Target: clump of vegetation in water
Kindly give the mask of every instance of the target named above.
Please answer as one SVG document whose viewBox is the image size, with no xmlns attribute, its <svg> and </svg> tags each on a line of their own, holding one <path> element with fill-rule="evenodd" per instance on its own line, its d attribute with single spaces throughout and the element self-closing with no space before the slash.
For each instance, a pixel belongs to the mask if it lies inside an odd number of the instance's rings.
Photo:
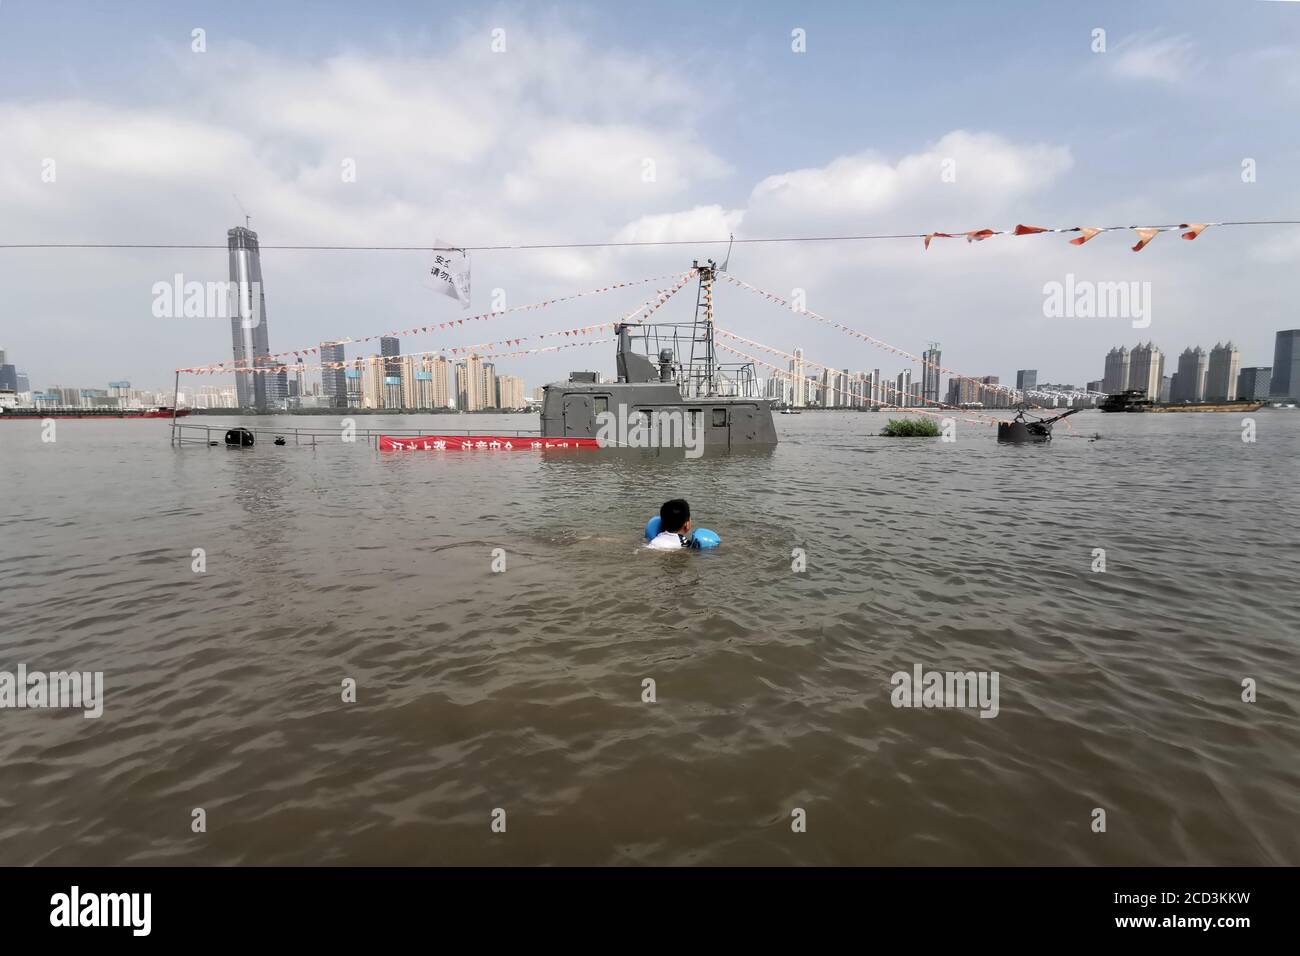
<svg viewBox="0 0 1300 956">
<path fill-rule="evenodd" d="M 912 418 L 899 420 L 889 419 L 881 433 L 882 437 L 940 437 L 940 427 L 931 419 Z"/>
</svg>

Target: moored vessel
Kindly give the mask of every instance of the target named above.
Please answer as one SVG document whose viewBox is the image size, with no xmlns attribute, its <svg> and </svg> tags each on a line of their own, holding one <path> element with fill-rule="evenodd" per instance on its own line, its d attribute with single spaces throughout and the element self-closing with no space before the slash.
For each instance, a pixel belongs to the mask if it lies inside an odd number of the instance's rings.
<svg viewBox="0 0 1300 956">
<path fill-rule="evenodd" d="M 23 407 L 0 407 L 0 420 L 43 419 L 166 419 L 185 417 L 191 412 L 189 408 L 173 408 L 169 406 L 158 406 L 146 409 L 95 408 L 61 407 L 43 408 L 32 406 Z"/>
</svg>

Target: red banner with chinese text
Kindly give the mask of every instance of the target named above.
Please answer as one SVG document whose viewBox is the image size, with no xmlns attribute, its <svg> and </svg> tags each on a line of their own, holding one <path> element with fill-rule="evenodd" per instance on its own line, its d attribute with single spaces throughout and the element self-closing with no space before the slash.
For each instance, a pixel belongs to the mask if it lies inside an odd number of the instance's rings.
<svg viewBox="0 0 1300 956">
<path fill-rule="evenodd" d="M 397 437 L 381 435 L 378 440 L 379 450 L 386 451 L 434 450 L 439 451 L 526 451 L 583 448 L 600 448 L 598 441 L 592 438 L 543 438 L 535 436 L 451 435 L 435 435 L 411 437 Z"/>
</svg>

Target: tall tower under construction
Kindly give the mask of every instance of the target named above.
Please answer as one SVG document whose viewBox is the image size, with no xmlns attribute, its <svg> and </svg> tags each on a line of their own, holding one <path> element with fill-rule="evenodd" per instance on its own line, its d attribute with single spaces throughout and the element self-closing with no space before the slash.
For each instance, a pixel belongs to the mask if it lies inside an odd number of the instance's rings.
<svg viewBox="0 0 1300 956">
<path fill-rule="evenodd" d="M 270 366 L 268 336 L 258 240 L 257 234 L 245 226 L 228 230 L 229 274 L 236 306 L 231 310 L 233 357 L 236 369 Z M 240 407 L 264 411 L 284 400 L 284 374 L 271 372 L 236 372 L 237 399 Z"/>
</svg>

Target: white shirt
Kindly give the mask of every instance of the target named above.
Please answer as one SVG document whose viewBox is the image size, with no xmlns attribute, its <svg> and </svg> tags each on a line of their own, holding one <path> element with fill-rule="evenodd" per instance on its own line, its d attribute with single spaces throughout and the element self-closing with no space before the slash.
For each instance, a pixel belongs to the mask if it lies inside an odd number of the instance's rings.
<svg viewBox="0 0 1300 956">
<path fill-rule="evenodd" d="M 680 536 L 674 532 L 661 532 L 647 544 L 647 548 L 662 550 L 674 550 L 683 548 Z"/>
</svg>

